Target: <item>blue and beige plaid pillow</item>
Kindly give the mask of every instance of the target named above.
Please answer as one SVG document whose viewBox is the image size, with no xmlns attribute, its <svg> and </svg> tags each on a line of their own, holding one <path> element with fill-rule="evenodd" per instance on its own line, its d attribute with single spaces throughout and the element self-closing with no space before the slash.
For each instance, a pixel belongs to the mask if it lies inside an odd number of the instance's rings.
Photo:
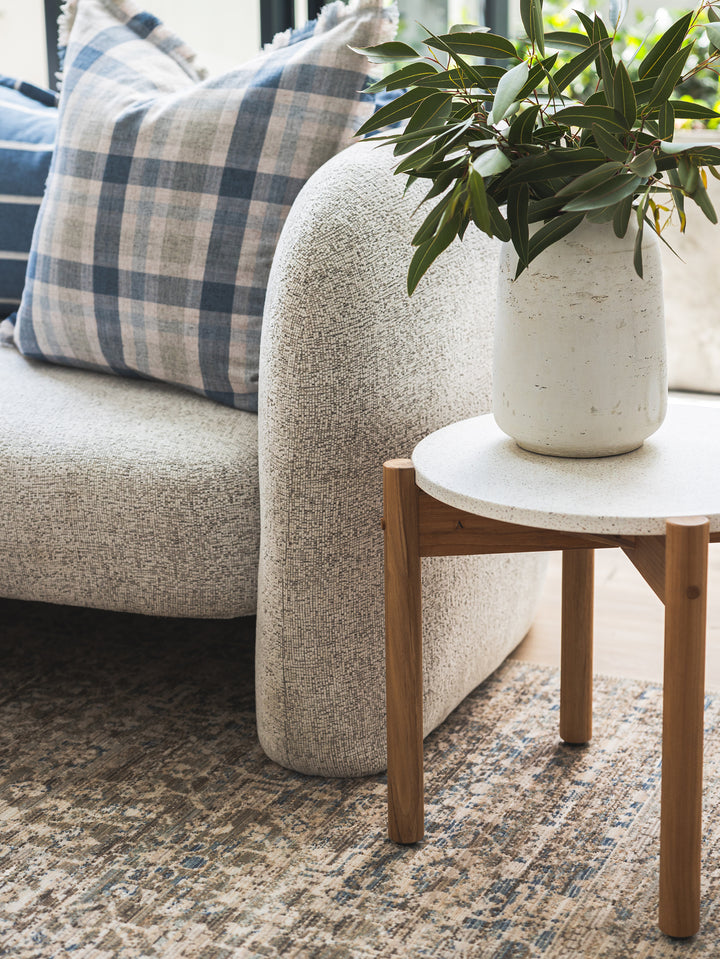
<svg viewBox="0 0 720 959">
<path fill-rule="evenodd" d="M 53 150 L 57 125 L 57 96 L 51 91 L 0 75 L 0 318 L 14 312 L 20 303 L 34 226 L 42 198 Z"/>
<path fill-rule="evenodd" d="M 287 35 L 247 64 L 220 76 L 202 80 L 186 47 L 158 21 L 128 0 L 71 0 L 61 32 L 68 35 L 60 100 L 57 146 L 35 232 L 14 340 L 24 354 L 54 362 L 175 383 L 237 408 L 256 411 L 260 331 L 266 285 L 276 243 L 290 206 L 307 178 L 329 158 L 350 144 L 354 132 L 375 107 L 371 99 L 360 94 L 367 81 L 367 62 L 349 47 L 366 47 L 393 38 L 397 13 L 379 0 L 329 3 L 305 37 L 289 43 Z"/>
</svg>

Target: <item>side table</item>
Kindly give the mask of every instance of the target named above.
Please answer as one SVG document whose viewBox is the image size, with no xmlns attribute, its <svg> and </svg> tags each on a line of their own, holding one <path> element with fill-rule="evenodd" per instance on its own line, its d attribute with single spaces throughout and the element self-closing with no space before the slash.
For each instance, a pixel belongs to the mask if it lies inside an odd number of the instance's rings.
<svg viewBox="0 0 720 959">
<path fill-rule="evenodd" d="M 563 459 L 526 452 L 499 430 L 491 414 L 455 423 L 428 436 L 415 448 L 411 460 L 390 460 L 384 464 L 385 589 L 389 836 L 398 843 L 416 843 L 424 834 L 422 680 L 421 557 L 563 550 L 561 653 L 560 736 L 567 743 L 585 743 L 591 738 L 592 704 L 593 565 L 595 548 L 621 548 L 665 605 L 659 915 L 660 930 L 673 937 L 693 936 L 699 928 L 704 685 L 708 542 L 720 540 L 720 407 L 672 401 L 664 426 L 638 450 L 620 456 L 594 459 Z"/>
</svg>

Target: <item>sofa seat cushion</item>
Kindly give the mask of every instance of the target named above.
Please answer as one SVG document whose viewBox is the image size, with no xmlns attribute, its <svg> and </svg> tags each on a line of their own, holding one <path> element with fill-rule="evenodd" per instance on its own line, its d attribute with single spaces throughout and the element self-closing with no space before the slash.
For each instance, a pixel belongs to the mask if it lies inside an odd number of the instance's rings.
<svg viewBox="0 0 720 959">
<path fill-rule="evenodd" d="M 171 616 L 226 618 L 255 612 L 260 528 L 257 459 L 257 417 L 167 385 L 127 380 L 30 361 L 11 349 L 0 347 L 0 461 L 3 473 L 4 505 L 0 522 L 0 592 L 1 596 Z"/>
</svg>

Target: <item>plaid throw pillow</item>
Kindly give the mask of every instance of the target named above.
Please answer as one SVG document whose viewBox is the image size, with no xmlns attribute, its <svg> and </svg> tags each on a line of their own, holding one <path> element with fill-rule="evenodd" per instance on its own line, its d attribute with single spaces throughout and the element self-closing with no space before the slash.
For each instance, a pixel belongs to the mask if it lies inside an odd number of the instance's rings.
<svg viewBox="0 0 720 959">
<path fill-rule="evenodd" d="M 187 47 L 152 16 L 139 10 L 130 0 L 70 0 L 60 35 L 69 34 L 60 99 L 57 146 L 36 228 L 15 335 L 16 345 L 27 355 L 59 363 L 172 382 L 241 409 L 256 411 L 260 331 L 266 285 L 276 242 L 292 202 L 309 176 L 333 155 L 350 144 L 355 130 L 373 110 L 373 100 L 360 92 L 368 82 L 366 59 L 349 49 L 383 42 L 394 35 L 396 14 L 379 0 L 330 3 L 301 39 L 285 35 L 251 62 L 224 75 L 202 80 Z"/>
<path fill-rule="evenodd" d="M 34 226 L 41 201 L 53 151 L 57 124 L 56 95 L 51 91 L 0 75 L 0 318 L 16 310 L 20 303 Z"/>
</svg>

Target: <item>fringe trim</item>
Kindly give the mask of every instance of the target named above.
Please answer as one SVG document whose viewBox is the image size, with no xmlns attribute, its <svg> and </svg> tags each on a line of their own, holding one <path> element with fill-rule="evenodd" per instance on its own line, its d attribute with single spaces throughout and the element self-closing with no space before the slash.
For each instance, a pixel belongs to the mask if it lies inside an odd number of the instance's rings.
<svg viewBox="0 0 720 959">
<path fill-rule="evenodd" d="M 77 11 L 77 0 L 64 0 L 61 6 L 58 21 L 58 47 L 67 47 L 71 30 L 75 20 Z"/>
<path fill-rule="evenodd" d="M 396 2 L 389 3 L 385 0 L 350 0 L 346 3 L 342 0 L 332 0 L 323 6 L 317 17 L 315 30 L 312 35 L 324 32 L 326 28 L 325 24 L 329 19 L 333 26 L 349 17 L 365 11 L 383 11 L 387 26 L 385 41 L 393 39 L 398 29 L 399 13 Z M 276 34 L 272 41 L 265 44 L 263 48 L 265 52 L 286 47 L 289 43 L 294 30 L 290 28 L 280 33 Z"/>
<path fill-rule="evenodd" d="M 170 38 L 176 41 L 172 50 L 164 50 L 166 54 L 170 56 L 187 71 L 188 65 L 195 74 L 197 79 L 202 81 L 209 75 L 209 71 L 203 63 L 194 49 L 179 38 L 160 21 L 158 29 L 160 37 Z M 58 18 L 58 48 L 62 51 L 68 46 L 71 32 L 77 16 L 78 0 L 63 0 Z M 56 75 L 59 90 L 62 86 L 63 72 L 62 67 Z M 123 12 L 123 8 L 111 1 L 104 6 Z"/>
</svg>

